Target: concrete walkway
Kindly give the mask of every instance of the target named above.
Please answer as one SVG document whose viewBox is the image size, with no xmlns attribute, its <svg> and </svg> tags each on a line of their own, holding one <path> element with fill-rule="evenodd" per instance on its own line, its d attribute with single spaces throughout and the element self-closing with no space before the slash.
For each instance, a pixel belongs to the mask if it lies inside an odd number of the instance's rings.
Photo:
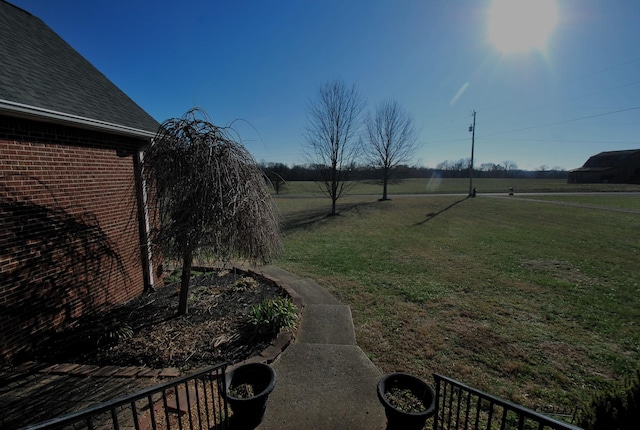
<svg viewBox="0 0 640 430">
<path fill-rule="evenodd" d="M 301 296 L 304 303 L 303 317 L 295 342 L 288 347 L 272 365 L 277 374 L 277 384 L 269 399 L 264 421 L 258 428 L 264 430 L 281 429 L 384 429 L 386 425 L 384 409 L 377 398 L 376 385 L 382 375 L 357 345 L 350 307 L 341 303 L 311 279 L 303 279 L 276 267 L 265 267 L 260 270 L 262 274 L 277 280 L 282 285 L 291 289 Z"/>
</svg>

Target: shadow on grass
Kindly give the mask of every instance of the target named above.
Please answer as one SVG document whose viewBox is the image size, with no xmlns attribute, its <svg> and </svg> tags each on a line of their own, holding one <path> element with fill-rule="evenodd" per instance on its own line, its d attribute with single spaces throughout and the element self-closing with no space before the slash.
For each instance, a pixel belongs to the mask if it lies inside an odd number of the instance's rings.
<svg viewBox="0 0 640 430">
<path fill-rule="evenodd" d="M 445 212 L 464 201 L 468 199 L 470 197 L 466 197 L 462 199 L 454 202 L 448 206 L 437 212 L 432 212 L 426 215 L 426 218 L 423 220 L 413 225 L 415 226 L 419 226 L 424 224 L 432 220 L 438 216 Z"/>
<path fill-rule="evenodd" d="M 324 221 L 331 218 L 338 217 L 342 214 L 353 211 L 359 214 L 361 209 L 365 207 L 381 203 L 377 201 L 372 202 L 367 202 L 345 203 L 339 204 L 338 213 L 335 215 L 328 213 L 325 207 L 305 210 L 296 212 L 286 217 L 286 218 L 282 224 L 283 231 L 293 231 L 301 229 L 311 228 Z"/>
</svg>

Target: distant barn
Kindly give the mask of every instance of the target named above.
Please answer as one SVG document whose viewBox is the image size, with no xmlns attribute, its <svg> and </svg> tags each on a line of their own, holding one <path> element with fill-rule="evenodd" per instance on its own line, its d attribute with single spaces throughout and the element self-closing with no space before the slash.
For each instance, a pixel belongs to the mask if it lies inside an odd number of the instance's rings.
<svg viewBox="0 0 640 430">
<path fill-rule="evenodd" d="M 640 149 L 626 150 L 602 152 L 589 158 L 583 166 L 577 169 L 569 170 L 568 183 L 631 183 L 636 184 L 640 183 Z"/>
</svg>

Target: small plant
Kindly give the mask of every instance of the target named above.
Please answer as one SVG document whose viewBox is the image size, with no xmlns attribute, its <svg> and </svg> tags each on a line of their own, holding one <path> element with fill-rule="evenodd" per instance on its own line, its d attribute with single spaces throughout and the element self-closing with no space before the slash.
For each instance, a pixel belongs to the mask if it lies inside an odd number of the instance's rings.
<svg viewBox="0 0 640 430">
<path fill-rule="evenodd" d="M 577 419 L 578 425 L 587 430 L 600 430 L 609 429 L 626 430 L 637 429 L 640 421 L 640 370 L 634 378 L 623 387 L 618 386 L 602 393 L 594 398 L 587 407 L 582 409 L 578 415 Z"/>
<path fill-rule="evenodd" d="M 236 291 L 244 291 L 252 289 L 258 286 L 258 283 L 254 278 L 250 277 L 244 276 L 236 280 L 233 286 Z"/>
<path fill-rule="evenodd" d="M 130 325 L 126 324 L 127 323 L 120 324 L 114 321 L 112 324 L 99 324 L 98 328 L 100 332 L 96 344 L 97 346 L 115 344 L 121 340 L 130 338 L 134 335 L 133 330 Z"/>
<path fill-rule="evenodd" d="M 181 272 L 180 270 L 174 270 L 168 274 L 164 276 L 163 281 L 164 285 L 169 285 L 180 282 Z"/>
<path fill-rule="evenodd" d="M 164 276 L 163 280 L 164 286 L 181 283 L 182 269 L 175 269 L 169 274 Z M 192 270 L 190 276 L 192 278 L 203 275 L 204 273 L 203 271 Z"/>
<path fill-rule="evenodd" d="M 401 411 L 411 413 L 417 413 L 424 412 L 426 409 L 422 400 L 421 397 L 417 396 L 413 391 L 407 388 L 400 388 L 394 387 L 385 393 L 385 397 L 390 404 Z"/>
<path fill-rule="evenodd" d="M 266 298 L 260 304 L 252 306 L 249 315 L 248 321 L 255 329 L 258 333 L 265 334 L 276 334 L 282 329 L 294 327 L 298 316 L 297 310 L 295 306 L 289 298 Z"/>
<path fill-rule="evenodd" d="M 254 386 L 248 383 L 244 383 L 236 386 L 231 386 L 229 389 L 229 394 L 234 397 L 239 398 L 250 398 L 256 395 Z"/>
</svg>

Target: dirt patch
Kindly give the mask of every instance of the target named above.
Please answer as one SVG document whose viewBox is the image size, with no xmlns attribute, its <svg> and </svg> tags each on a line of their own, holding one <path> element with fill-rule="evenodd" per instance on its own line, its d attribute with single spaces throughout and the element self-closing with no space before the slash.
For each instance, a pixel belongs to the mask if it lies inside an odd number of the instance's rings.
<svg viewBox="0 0 640 430">
<path fill-rule="evenodd" d="M 582 272 L 578 266 L 572 263 L 565 261 L 550 259 L 535 259 L 533 260 L 526 260 L 522 262 L 522 267 L 535 272 L 548 276 L 560 281 L 563 281 L 578 285 L 588 283 L 589 279 L 587 275 Z"/>
<path fill-rule="evenodd" d="M 256 355 L 266 348 L 275 337 L 276 333 L 258 334 L 252 326 L 246 322 L 251 307 L 268 297 L 281 297 L 287 295 L 279 286 L 266 280 L 250 278 L 221 269 L 191 278 L 188 315 L 176 316 L 179 284 L 171 284 L 123 304 L 100 316 L 80 321 L 74 329 L 56 334 L 47 341 L 37 346 L 26 359 L 49 362 L 69 362 L 83 364 L 131 366 L 145 366 L 151 368 L 175 367 L 186 370 L 218 363 L 224 361 L 234 363 Z"/>
</svg>

